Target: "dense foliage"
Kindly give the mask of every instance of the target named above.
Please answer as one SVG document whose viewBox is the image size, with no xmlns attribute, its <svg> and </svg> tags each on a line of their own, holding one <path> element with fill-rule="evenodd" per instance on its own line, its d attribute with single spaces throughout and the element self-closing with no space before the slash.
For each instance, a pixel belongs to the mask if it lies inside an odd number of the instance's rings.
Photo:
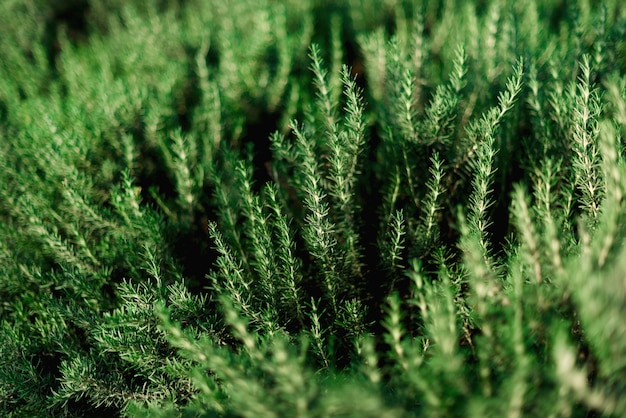
<svg viewBox="0 0 626 418">
<path fill-rule="evenodd" d="M 0 415 L 8 417 L 92 416 L 405 417 L 415 416 L 544 417 L 626 417 L 626 255 L 625 236 L 626 9 L 620 0 L 431 0 L 282 0 L 103 0 L 4 0 L 0 6 Z"/>
</svg>

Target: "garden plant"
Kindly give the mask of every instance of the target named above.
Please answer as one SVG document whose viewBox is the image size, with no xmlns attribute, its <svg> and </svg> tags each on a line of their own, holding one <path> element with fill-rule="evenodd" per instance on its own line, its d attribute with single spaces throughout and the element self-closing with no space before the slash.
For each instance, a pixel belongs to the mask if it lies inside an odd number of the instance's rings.
<svg viewBox="0 0 626 418">
<path fill-rule="evenodd" d="M 4 0 L 0 2 L 0 417 L 626 417 L 626 6 L 622 0 Z"/>
</svg>

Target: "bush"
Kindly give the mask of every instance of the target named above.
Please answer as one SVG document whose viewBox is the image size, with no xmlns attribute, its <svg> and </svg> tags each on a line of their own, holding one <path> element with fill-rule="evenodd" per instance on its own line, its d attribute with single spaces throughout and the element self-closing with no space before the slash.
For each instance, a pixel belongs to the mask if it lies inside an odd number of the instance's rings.
<svg viewBox="0 0 626 418">
<path fill-rule="evenodd" d="M 52 1 L 22 0 L 0 4 L 0 390 L 0 412 L 6 417 L 93 416 L 243 416 L 248 417 L 311 416 L 399 417 L 410 416 L 626 416 L 626 249 L 625 245 L 626 10 L 620 1 L 447 1 L 413 2 L 396 0 L 304 1 Z"/>
</svg>

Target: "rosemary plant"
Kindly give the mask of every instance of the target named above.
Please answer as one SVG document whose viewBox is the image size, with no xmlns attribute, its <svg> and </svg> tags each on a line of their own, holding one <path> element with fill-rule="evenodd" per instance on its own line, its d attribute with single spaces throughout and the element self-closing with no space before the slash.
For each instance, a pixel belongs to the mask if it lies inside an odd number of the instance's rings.
<svg viewBox="0 0 626 418">
<path fill-rule="evenodd" d="M 626 416 L 626 236 L 624 195 L 626 191 L 626 9 L 620 0 L 418 1 L 391 0 L 307 1 L 285 0 L 92 1 L 54 2 L 23 0 L 0 3 L 0 414 L 7 417 L 106 416 L 151 417 L 457 417 L 619 417 Z"/>
</svg>

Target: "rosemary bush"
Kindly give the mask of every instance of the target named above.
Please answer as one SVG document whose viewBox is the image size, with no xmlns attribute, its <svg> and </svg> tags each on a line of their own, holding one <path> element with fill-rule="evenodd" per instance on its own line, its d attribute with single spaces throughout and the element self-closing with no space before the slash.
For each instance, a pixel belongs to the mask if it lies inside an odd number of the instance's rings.
<svg viewBox="0 0 626 418">
<path fill-rule="evenodd" d="M 96 416 L 160 417 L 469 416 L 626 417 L 626 236 L 624 194 L 626 190 L 626 10 L 621 1 L 455 0 L 240 1 L 14 1 L 0 2 L 0 413 L 5 417 Z"/>
</svg>

